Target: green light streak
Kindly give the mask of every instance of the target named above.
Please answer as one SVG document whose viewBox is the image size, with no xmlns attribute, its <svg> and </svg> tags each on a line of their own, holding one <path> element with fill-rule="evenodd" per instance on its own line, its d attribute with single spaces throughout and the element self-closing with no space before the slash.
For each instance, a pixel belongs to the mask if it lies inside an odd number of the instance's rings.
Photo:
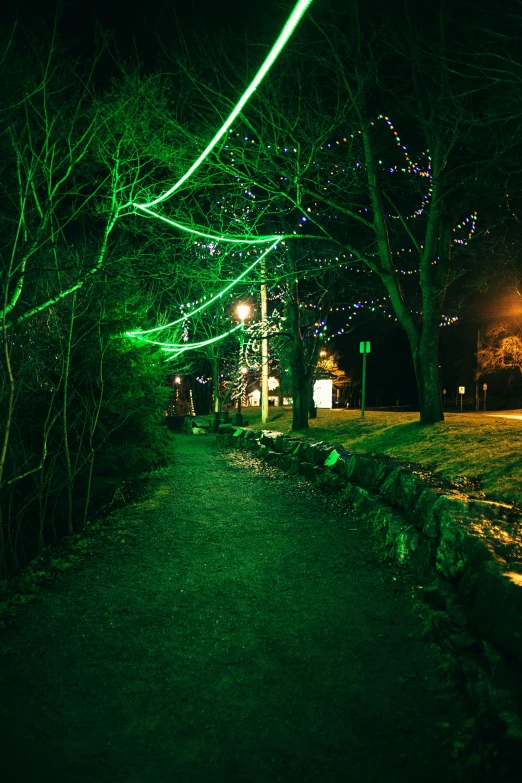
<svg viewBox="0 0 522 783">
<path fill-rule="evenodd" d="M 253 238 L 244 235 L 222 236 L 208 233 L 198 229 L 190 228 L 167 217 L 159 214 L 149 209 L 148 206 L 135 204 L 140 210 L 149 214 L 183 231 L 205 238 L 223 242 L 243 244 L 262 244 L 276 240 L 280 241 L 283 237 L 282 235 L 266 235 Z"/>
<path fill-rule="evenodd" d="M 193 348 L 202 347 L 217 341 L 241 328 L 241 324 L 240 323 L 227 332 L 219 336 L 197 343 L 179 343 L 161 342 L 139 337 L 135 338 L 147 343 L 160 346 L 166 346 L 161 349 L 166 351 L 189 350 Z"/>
<path fill-rule="evenodd" d="M 140 335 L 149 334 L 167 329 L 182 323 L 197 313 L 205 309 L 219 299 L 231 289 L 255 267 L 269 253 L 277 246 L 280 238 L 275 242 L 266 250 L 248 267 L 236 278 L 217 294 L 199 307 L 192 310 L 178 319 L 165 325 L 145 330 L 139 330 L 126 332 L 127 336 L 140 339 Z"/>
<path fill-rule="evenodd" d="M 196 343 L 192 343 L 187 345 L 179 344 L 173 344 L 169 347 L 162 347 L 161 350 L 169 353 L 173 352 L 173 355 L 167 358 L 171 359 L 175 358 L 182 353 L 190 350 L 194 350 L 217 342 L 234 333 L 243 327 L 243 323 L 240 323 L 231 329 L 215 337 Z M 151 342 L 154 344 L 169 346 L 169 344 L 156 343 L 146 340 L 147 342 Z"/>
<path fill-rule="evenodd" d="M 245 105 L 264 78 L 291 36 L 306 11 L 312 0 L 299 0 L 268 55 L 253 80 L 221 127 L 201 154 L 183 176 L 167 191 L 155 199 L 144 204 L 133 204 L 138 208 L 150 207 L 163 201 L 175 193 L 202 163 L 216 145 L 221 137 L 235 120 Z"/>
</svg>

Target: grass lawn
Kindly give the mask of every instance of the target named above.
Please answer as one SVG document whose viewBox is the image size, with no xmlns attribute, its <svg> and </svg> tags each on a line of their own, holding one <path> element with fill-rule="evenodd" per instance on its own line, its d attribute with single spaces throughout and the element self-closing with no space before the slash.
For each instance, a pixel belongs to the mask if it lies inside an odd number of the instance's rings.
<svg viewBox="0 0 522 783">
<path fill-rule="evenodd" d="M 427 427 L 418 424 L 418 413 L 392 412 L 367 410 L 363 419 L 359 410 L 350 411 L 340 410 L 319 410 L 317 419 L 310 421 L 310 430 L 293 434 L 314 440 L 341 443 L 349 450 L 377 454 L 386 454 L 393 457 L 418 463 L 431 470 L 441 472 L 450 477 L 463 476 L 480 480 L 481 490 L 490 498 L 516 504 L 522 507 L 522 410 L 497 413 L 446 413 L 446 421 Z M 269 421 L 263 428 L 287 432 L 291 431 L 291 409 L 270 408 Z M 255 429 L 262 428 L 259 408 L 245 408 L 243 412 L 251 427 Z"/>
</svg>

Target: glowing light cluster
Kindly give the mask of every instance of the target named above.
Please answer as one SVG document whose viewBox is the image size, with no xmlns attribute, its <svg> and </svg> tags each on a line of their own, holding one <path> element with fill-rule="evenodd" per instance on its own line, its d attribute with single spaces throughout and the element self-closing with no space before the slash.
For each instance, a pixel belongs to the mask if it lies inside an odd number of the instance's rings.
<svg viewBox="0 0 522 783">
<path fill-rule="evenodd" d="M 452 229 L 455 234 L 460 229 L 467 229 L 467 237 L 464 239 L 455 237 L 452 241 L 456 244 L 466 245 L 469 240 L 472 236 L 476 229 L 476 225 L 477 221 L 478 213 L 475 211 L 468 217 L 462 220 L 458 225 Z"/>
</svg>

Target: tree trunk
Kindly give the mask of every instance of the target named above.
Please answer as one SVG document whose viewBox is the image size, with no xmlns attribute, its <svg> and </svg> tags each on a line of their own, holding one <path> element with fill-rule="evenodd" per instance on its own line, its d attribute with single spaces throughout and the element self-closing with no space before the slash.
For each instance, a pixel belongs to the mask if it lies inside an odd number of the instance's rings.
<svg viewBox="0 0 522 783">
<path fill-rule="evenodd" d="M 87 484 L 83 520 L 83 528 L 87 525 L 91 496 L 93 472 L 95 455 L 94 438 L 97 429 L 103 403 L 104 399 L 105 384 L 104 371 L 104 364 L 106 345 L 104 345 L 101 332 L 101 318 L 98 324 L 100 353 L 98 380 L 99 395 L 94 404 L 94 409 L 92 413 L 89 430 L 89 452 L 88 465 Z M 103 316 L 103 309 L 100 315 Z"/>
<path fill-rule="evenodd" d="M 67 500 L 67 527 L 69 535 L 74 532 L 73 519 L 73 485 L 74 477 L 72 467 L 69 437 L 68 417 L 69 395 L 69 380 L 71 360 L 74 318 L 75 320 L 75 311 L 76 293 L 74 293 L 72 298 L 70 319 L 65 358 L 62 420 L 63 424 L 64 454 L 67 482 L 66 486 Z"/>
<path fill-rule="evenodd" d="M 428 324 L 424 324 L 421 340 L 417 346 L 412 346 L 412 353 L 419 397 L 420 419 L 420 424 L 433 424 L 444 420 L 439 377 L 439 357 L 438 334 L 438 324 L 428 329 Z"/>
<path fill-rule="evenodd" d="M 220 405 L 219 384 L 219 356 L 216 352 L 216 354 L 212 356 L 211 363 L 212 367 L 213 399 L 213 407 L 214 413 L 218 413 L 222 408 Z"/>
<path fill-rule="evenodd" d="M 315 405 L 313 394 L 314 378 L 312 377 L 309 381 L 309 419 L 317 419 L 317 409 Z"/>
<path fill-rule="evenodd" d="M 290 374 L 293 412 L 292 423 L 292 430 L 300 430 L 308 428 L 310 378 L 306 370 L 305 346 L 301 330 L 298 290 L 297 279 L 289 285 L 289 295 L 285 310 L 287 325 L 290 336 L 290 343 L 288 357 L 288 367 Z"/>
<path fill-rule="evenodd" d="M 309 406 L 309 397 L 310 383 L 303 366 L 301 362 L 298 361 L 290 366 L 293 410 L 292 423 L 292 430 L 300 430 L 309 428 L 308 420 Z"/>
</svg>

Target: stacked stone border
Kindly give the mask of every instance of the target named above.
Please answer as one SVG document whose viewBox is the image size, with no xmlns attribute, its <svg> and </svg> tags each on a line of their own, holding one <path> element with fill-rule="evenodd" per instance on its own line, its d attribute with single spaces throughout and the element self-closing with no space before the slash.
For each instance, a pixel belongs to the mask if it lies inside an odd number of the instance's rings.
<svg viewBox="0 0 522 783">
<path fill-rule="evenodd" d="M 431 638 L 453 659 L 477 714 L 489 716 L 496 727 L 491 738 L 497 752 L 510 762 L 522 764 L 522 514 L 513 506 L 464 493 L 457 483 L 448 481 L 413 464 L 400 462 L 390 457 L 349 452 L 341 445 L 310 441 L 267 430 L 254 430 L 223 423 L 218 429 L 218 442 L 226 448 L 245 449 L 287 473 L 303 476 L 365 520 L 383 556 L 412 570 L 422 588 L 422 595 L 431 608 L 428 612 Z"/>
</svg>

